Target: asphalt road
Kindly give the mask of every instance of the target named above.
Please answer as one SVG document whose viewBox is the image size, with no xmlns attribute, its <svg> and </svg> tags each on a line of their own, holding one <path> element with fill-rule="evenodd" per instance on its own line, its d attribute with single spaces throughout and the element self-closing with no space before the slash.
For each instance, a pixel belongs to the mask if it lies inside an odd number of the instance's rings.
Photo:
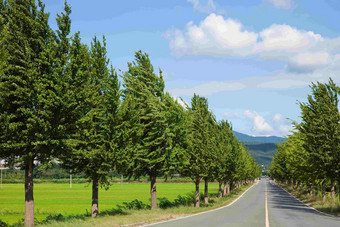
<svg viewBox="0 0 340 227">
<path fill-rule="evenodd" d="M 229 206 L 220 209 L 187 217 L 149 225 L 149 226 L 160 227 L 176 227 L 207 226 L 211 227 L 216 226 L 226 226 L 239 227 L 243 226 L 260 227 L 272 227 L 276 226 L 281 227 L 305 227 L 340 227 L 340 218 L 332 217 L 318 212 L 302 203 L 296 199 L 279 187 L 270 183 L 268 179 L 262 179 L 256 185 L 251 188 L 240 198 L 234 203 Z"/>
</svg>

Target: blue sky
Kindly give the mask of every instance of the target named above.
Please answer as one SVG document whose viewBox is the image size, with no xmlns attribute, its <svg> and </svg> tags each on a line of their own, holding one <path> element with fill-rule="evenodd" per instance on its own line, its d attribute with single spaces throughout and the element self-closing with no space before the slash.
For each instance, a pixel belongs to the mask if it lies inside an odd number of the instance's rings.
<svg viewBox="0 0 340 227">
<path fill-rule="evenodd" d="M 134 52 L 141 49 L 149 54 L 154 67 L 163 69 L 166 81 L 166 89 L 175 97 L 181 97 L 188 103 L 195 92 L 209 99 L 209 106 L 218 120 L 225 119 L 231 122 L 235 130 L 251 135 L 269 135 L 286 136 L 291 127 L 289 119 L 299 121 L 300 110 L 297 101 L 304 102 L 310 91 L 308 86 L 312 81 L 326 82 L 330 76 L 336 83 L 340 83 L 340 23 L 339 25 L 340 2 L 336 0 L 313 1 L 309 0 L 127 0 L 123 1 L 113 0 L 69 0 L 72 10 L 72 32 L 80 31 L 83 41 L 89 44 L 94 36 L 106 36 L 109 57 L 113 66 L 124 71 L 127 69 L 127 63 L 133 60 Z M 46 10 L 51 13 L 50 22 L 52 28 L 56 29 L 55 15 L 63 10 L 64 0 L 46 0 Z"/>
</svg>

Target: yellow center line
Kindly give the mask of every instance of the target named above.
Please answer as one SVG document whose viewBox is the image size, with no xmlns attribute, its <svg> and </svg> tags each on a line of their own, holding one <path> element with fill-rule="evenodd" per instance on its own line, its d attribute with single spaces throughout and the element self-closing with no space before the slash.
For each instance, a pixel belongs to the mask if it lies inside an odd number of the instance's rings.
<svg viewBox="0 0 340 227">
<path fill-rule="evenodd" d="M 266 212 L 265 216 L 266 214 L 265 220 L 266 218 L 266 227 L 269 227 L 269 223 L 268 212 L 267 197 L 267 181 L 265 184 L 265 214 Z"/>
</svg>

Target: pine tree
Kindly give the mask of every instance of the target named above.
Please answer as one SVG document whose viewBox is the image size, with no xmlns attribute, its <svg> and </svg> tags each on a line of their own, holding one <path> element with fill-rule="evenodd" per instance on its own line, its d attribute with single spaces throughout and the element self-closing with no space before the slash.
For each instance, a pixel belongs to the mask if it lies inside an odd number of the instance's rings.
<svg viewBox="0 0 340 227">
<path fill-rule="evenodd" d="M 1 102 L 0 107 L 0 120 L 1 124 L 0 143 L 0 158 L 4 158 L 9 162 L 19 162 L 25 171 L 25 226 L 34 226 L 33 172 L 33 168 L 36 161 L 43 164 L 49 162 L 61 145 L 60 140 L 60 132 L 57 130 L 60 123 L 57 113 L 59 98 L 58 87 L 59 79 L 53 72 L 53 67 L 54 61 L 52 48 L 54 39 L 53 31 L 49 28 L 48 21 L 49 16 L 44 10 L 44 5 L 40 0 L 36 6 L 35 1 L 25 0 L 17 1 L 10 0 L 1 2 L 1 19 L 0 40 L 5 53 L 7 53 L 7 60 L 3 66 L 4 70 L 0 73 L 0 97 Z"/>
<path fill-rule="evenodd" d="M 205 185 L 204 190 L 204 204 L 208 204 L 209 199 L 208 198 L 208 185 L 209 181 L 212 181 L 214 177 L 214 173 L 217 168 L 220 168 L 216 165 L 218 161 L 218 143 L 217 138 L 218 136 L 216 132 L 217 132 L 218 124 L 212 112 L 210 112 L 210 117 L 208 118 L 207 127 L 206 129 L 209 136 L 207 138 L 207 150 L 205 153 L 205 159 L 206 165 L 204 181 Z"/>
<path fill-rule="evenodd" d="M 304 142 L 303 145 L 305 150 L 309 153 L 311 161 L 313 165 L 314 174 L 317 180 L 321 185 L 323 198 L 325 201 L 325 186 L 327 179 L 331 179 L 333 200 L 334 198 L 334 184 L 337 179 L 339 179 L 338 175 L 339 171 L 339 126 L 340 116 L 338 108 L 338 90 L 334 82 L 330 79 L 328 84 L 317 83 L 317 84 L 312 83 L 311 87 L 313 94 L 308 96 L 308 103 L 299 103 L 302 111 L 302 121 L 299 125 L 299 131 L 302 133 Z"/>
<path fill-rule="evenodd" d="M 214 171 L 215 178 L 219 183 L 219 189 L 218 198 L 220 198 L 227 193 L 226 188 L 224 193 L 223 193 L 222 188 L 222 186 L 223 182 L 227 183 L 227 164 L 229 156 L 231 153 L 232 146 L 231 145 L 231 140 L 230 135 L 232 135 L 232 131 L 230 126 L 228 122 L 226 121 L 220 121 L 216 132 L 217 136 L 217 156 L 216 163 L 217 169 L 216 167 Z"/>
<path fill-rule="evenodd" d="M 99 185 L 108 186 L 107 174 L 112 170 L 116 145 L 114 140 L 117 108 L 118 109 L 120 96 L 118 79 L 116 72 L 112 69 L 108 70 L 108 60 L 106 56 L 106 44 L 105 37 L 103 37 L 103 44 L 95 37 L 91 45 L 91 50 L 81 44 L 80 39 L 78 34 L 76 34 L 71 49 L 71 61 L 70 65 L 67 69 L 68 76 L 71 81 L 67 100 L 74 102 L 69 102 L 71 116 L 75 118 L 76 122 L 71 131 L 72 133 L 67 141 L 67 145 L 70 151 L 61 158 L 64 166 L 76 172 L 83 172 L 89 179 L 92 183 L 92 209 L 91 213 L 93 218 L 98 215 L 98 189 Z M 77 107 L 72 110 L 73 106 Z"/>
<path fill-rule="evenodd" d="M 182 120 L 180 112 L 175 111 L 179 104 L 174 102 L 169 94 L 164 94 L 164 83 L 161 70 L 158 77 L 155 73 L 148 55 L 138 51 L 135 55 L 135 62 L 128 64 L 129 69 L 124 76 L 124 87 L 122 109 L 120 116 L 122 120 L 120 128 L 122 132 L 121 135 L 123 151 L 120 169 L 130 176 L 137 178 L 141 176 L 146 175 L 150 177 L 151 185 L 150 193 L 151 195 L 151 209 L 157 209 L 156 190 L 156 180 L 158 175 L 169 175 L 178 161 L 177 160 L 179 148 L 173 141 L 180 137 L 181 130 L 176 126 L 176 122 Z M 129 163 L 123 160 L 129 160 Z"/>
<path fill-rule="evenodd" d="M 209 132 L 209 125 L 211 117 L 211 113 L 209 112 L 207 99 L 194 94 L 194 96 L 191 101 L 190 115 L 187 121 L 189 130 L 188 139 L 189 144 L 186 152 L 185 161 L 186 165 L 183 166 L 182 169 L 183 174 L 189 177 L 194 181 L 195 185 L 195 207 L 199 207 L 199 184 L 202 178 L 207 176 L 208 169 L 209 165 L 209 160 L 207 159 L 209 150 L 208 144 Z"/>
<path fill-rule="evenodd" d="M 324 84 L 319 82 L 310 86 L 312 90 L 312 94 L 307 97 L 308 102 L 304 103 L 300 103 L 302 123 L 293 122 L 296 131 L 289 137 L 287 141 L 282 144 L 277 144 L 278 148 L 278 152 L 274 157 L 270 169 L 270 175 L 279 181 L 283 181 L 296 183 L 303 183 L 308 186 L 310 195 L 313 195 L 313 186 L 317 185 L 321 186 L 323 199 L 325 199 L 325 191 L 327 186 L 330 186 L 333 200 L 335 200 L 335 184 L 337 180 L 339 184 L 339 126 L 340 116 L 338 108 L 338 99 L 339 89 L 330 78 L 328 83 Z"/>
</svg>

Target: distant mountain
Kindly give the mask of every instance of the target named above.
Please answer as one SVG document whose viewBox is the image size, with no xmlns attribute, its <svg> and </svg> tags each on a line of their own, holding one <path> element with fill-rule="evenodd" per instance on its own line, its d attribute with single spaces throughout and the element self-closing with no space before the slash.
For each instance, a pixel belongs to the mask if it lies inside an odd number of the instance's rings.
<svg viewBox="0 0 340 227">
<path fill-rule="evenodd" d="M 244 142 L 245 146 L 248 150 L 250 154 L 255 160 L 258 164 L 262 165 L 262 164 L 267 167 L 268 167 L 271 162 L 275 152 L 276 152 L 277 148 L 275 144 L 276 143 L 269 143 L 249 142 Z"/>
<path fill-rule="evenodd" d="M 275 143 L 280 143 L 287 139 L 286 138 L 273 136 L 265 137 L 267 136 L 251 136 L 241 133 L 234 131 L 233 132 L 235 136 L 236 136 L 239 141 L 244 142 L 245 147 L 247 148 L 250 154 L 255 160 L 258 164 L 262 165 L 262 164 L 268 168 L 268 167 L 271 162 L 275 152 L 276 152 L 277 147 L 276 147 Z"/>
<path fill-rule="evenodd" d="M 263 136 L 251 136 L 241 133 L 234 131 L 233 132 L 235 136 L 236 136 L 239 141 L 244 142 L 251 142 L 268 143 L 274 143 L 278 142 L 280 143 L 285 140 L 286 140 L 286 138 L 273 136 L 267 136 L 269 137 Z"/>
</svg>

